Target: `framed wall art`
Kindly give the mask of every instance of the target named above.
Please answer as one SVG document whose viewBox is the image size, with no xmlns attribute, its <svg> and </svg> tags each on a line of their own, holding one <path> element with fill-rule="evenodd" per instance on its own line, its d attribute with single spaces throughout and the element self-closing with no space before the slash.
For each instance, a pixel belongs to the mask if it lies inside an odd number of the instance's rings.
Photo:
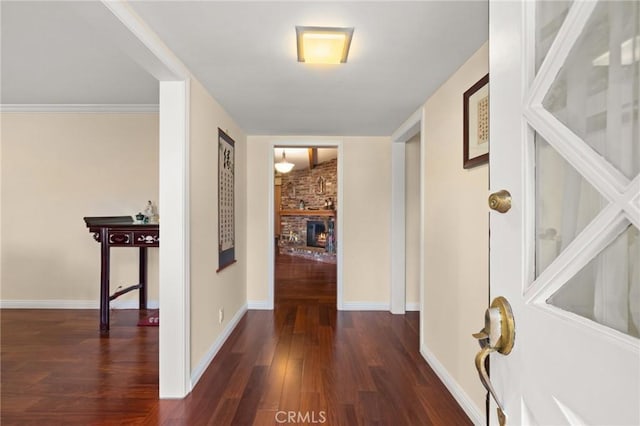
<svg viewBox="0 0 640 426">
<path fill-rule="evenodd" d="M 488 162 L 489 158 L 489 75 L 487 74 L 466 91 L 463 96 L 463 168 L 468 169 Z"/>
<path fill-rule="evenodd" d="M 235 164 L 234 149 L 235 151 L 235 143 L 233 139 L 220 129 L 218 129 L 218 229 L 218 271 L 236 262 L 235 255 L 235 223 L 234 219 L 235 215 L 234 191 L 235 180 L 234 176 Z"/>
</svg>

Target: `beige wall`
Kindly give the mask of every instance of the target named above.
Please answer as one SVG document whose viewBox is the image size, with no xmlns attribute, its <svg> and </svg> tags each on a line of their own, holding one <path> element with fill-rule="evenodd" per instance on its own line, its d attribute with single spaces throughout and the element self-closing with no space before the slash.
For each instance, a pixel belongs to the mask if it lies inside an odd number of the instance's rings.
<svg viewBox="0 0 640 426">
<path fill-rule="evenodd" d="M 199 367 L 229 322 L 246 305 L 246 271 L 250 266 L 247 261 L 246 245 L 246 138 L 241 129 L 197 81 L 192 81 L 190 96 L 190 188 L 189 192 L 190 236 L 191 364 L 192 372 Z M 218 267 L 217 190 L 218 128 L 224 130 L 235 142 L 235 219 L 236 263 L 216 273 Z M 218 320 L 219 308 L 224 308 L 224 321 L 220 324 Z"/>
<path fill-rule="evenodd" d="M 405 259 L 406 305 L 410 308 L 415 310 L 419 309 L 420 254 L 420 139 L 421 135 L 419 133 L 405 143 L 405 247 Z"/>
<path fill-rule="evenodd" d="M 36 113 L 2 113 L 1 118 L 2 157 L 1 162 L 2 186 L 1 190 L 2 218 L 1 229 L 2 259 L 0 300 L 7 306 L 77 307 L 98 306 L 100 274 L 100 245 L 94 241 L 83 222 L 83 216 L 118 215 L 132 215 L 144 209 L 147 200 L 158 203 L 158 114 Z M 136 249 L 114 248 L 112 252 L 111 289 L 137 283 L 138 257 Z M 158 252 L 152 249 L 149 253 L 149 301 L 158 301 Z M 138 298 L 134 292 L 115 301 L 114 306 Z"/>
<path fill-rule="evenodd" d="M 381 306 L 389 303 L 390 251 L 390 175 L 391 171 L 390 154 L 391 150 L 390 139 L 386 137 L 310 137 L 249 136 L 247 140 L 247 231 L 248 235 L 247 246 L 247 298 L 252 303 L 264 303 L 268 297 L 268 263 L 267 252 L 274 239 L 268 235 L 269 196 L 268 191 L 272 172 L 269 168 L 269 156 L 273 156 L 270 142 L 300 142 L 312 144 L 316 141 L 343 143 L 343 157 L 337 161 L 342 161 L 343 176 L 339 175 L 337 180 L 342 180 L 343 190 L 343 204 L 338 206 L 343 215 L 343 235 L 338 237 L 338 250 L 343 250 L 343 301 L 347 307 L 349 303 Z"/>
<path fill-rule="evenodd" d="M 391 145 L 390 138 L 344 138 L 344 150 L 343 239 L 341 240 L 343 252 L 343 300 L 345 304 L 362 302 L 376 304 L 390 304 L 390 242 L 391 200 Z"/>
<path fill-rule="evenodd" d="M 425 270 L 424 311 L 422 332 L 425 346 L 448 371 L 451 376 L 476 405 L 479 412 L 484 412 L 485 393 L 478 379 L 473 361 L 479 345 L 470 335 L 483 326 L 484 312 L 488 302 L 488 212 L 486 200 L 488 191 L 488 166 L 484 165 L 468 170 L 462 168 L 462 101 L 464 92 L 488 72 L 488 47 L 486 43 L 425 103 L 424 144 L 425 151 L 423 169 L 425 185 L 423 192 L 425 203 Z"/>
</svg>

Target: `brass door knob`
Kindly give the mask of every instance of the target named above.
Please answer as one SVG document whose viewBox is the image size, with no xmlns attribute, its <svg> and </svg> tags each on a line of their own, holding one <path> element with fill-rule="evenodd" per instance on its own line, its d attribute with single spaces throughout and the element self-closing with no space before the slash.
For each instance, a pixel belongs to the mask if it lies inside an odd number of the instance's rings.
<svg viewBox="0 0 640 426">
<path fill-rule="evenodd" d="M 501 190 L 491 194 L 488 199 L 488 203 L 490 208 L 501 213 L 505 213 L 510 210 L 511 206 L 511 194 L 506 190 Z"/>
</svg>

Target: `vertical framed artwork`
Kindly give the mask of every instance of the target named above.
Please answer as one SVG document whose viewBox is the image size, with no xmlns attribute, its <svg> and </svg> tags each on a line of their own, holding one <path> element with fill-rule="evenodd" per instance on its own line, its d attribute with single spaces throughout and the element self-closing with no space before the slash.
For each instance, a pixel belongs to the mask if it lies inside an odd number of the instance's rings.
<svg viewBox="0 0 640 426">
<path fill-rule="evenodd" d="M 463 96 L 463 168 L 468 169 L 488 162 L 489 158 L 489 74 L 487 74 L 466 91 Z"/>
<path fill-rule="evenodd" d="M 235 159 L 234 155 L 235 143 L 233 139 L 220 129 L 218 129 L 218 221 L 218 271 L 236 262 L 235 255 L 235 223 L 234 219 L 235 215 L 234 190 L 235 180 L 234 176 L 235 166 Z"/>
</svg>

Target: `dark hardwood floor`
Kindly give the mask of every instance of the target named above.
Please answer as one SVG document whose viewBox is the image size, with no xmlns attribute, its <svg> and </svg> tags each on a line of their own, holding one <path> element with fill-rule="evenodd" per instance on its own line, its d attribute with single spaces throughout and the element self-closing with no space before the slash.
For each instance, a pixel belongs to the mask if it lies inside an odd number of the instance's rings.
<svg viewBox="0 0 640 426">
<path fill-rule="evenodd" d="M 289 424 L 366 425 L 465 425 L 471 422 L 418 353 L 418 313 L 397 316 L 384 312 L 336 312 L 336 266 L 277 255 L 276 276 L 276 309 L 272 311 L 248 311 L 189 396 L 182 400 L 158 400 L 158 329 L 153 327 L 136 327 L 139 312 L 132 310 L 112 310 L 110 337 L 101 339 L 97 330 L 98 312 L 91 310 L 1 310 L 1 362 L 0 423 L 4 425 L 122 425 L 266 425 Z"/>
</svg>

